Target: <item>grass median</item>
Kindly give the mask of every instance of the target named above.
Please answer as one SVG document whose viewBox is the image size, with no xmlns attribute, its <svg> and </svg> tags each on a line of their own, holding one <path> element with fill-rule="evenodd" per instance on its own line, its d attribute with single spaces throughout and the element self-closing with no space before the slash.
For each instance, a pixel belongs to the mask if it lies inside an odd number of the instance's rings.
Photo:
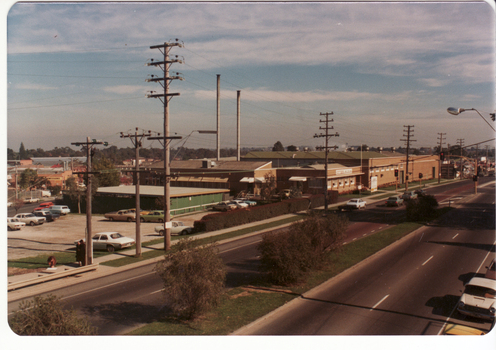
<svg viewBox="0 0 496 350">
<path fill-rule="evenodd" d="M 422 226 L 423 224 L 406 222 L 345 245 L 339 253 L 331 253 L 329 257 L 329 263 L 326 268 L 310 273 L 307 278 L 306 282 L 293 287 L 282 287 L 252 284 L 231 289 L 224 296 L 220 305 L 209 313 L 194 321 L 180 321 L 173 317 L 166 317 L 135 330 L 129 334 L 138 335 L 226 335 L 255 320 L 331 278 L 335 276 L 386 247 Z"/>
</svg>

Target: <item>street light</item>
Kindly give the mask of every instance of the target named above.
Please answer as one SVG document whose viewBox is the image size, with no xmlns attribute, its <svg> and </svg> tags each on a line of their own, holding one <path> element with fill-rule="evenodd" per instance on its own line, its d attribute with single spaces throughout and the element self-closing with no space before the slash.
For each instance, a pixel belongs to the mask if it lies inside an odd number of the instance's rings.
<svg viewBox="0 0 496 350">
<path fill-rule="evenodd" d="M 496 131 L 494 127 L 487 121 L 477 109 L 473 108 L 468 109 L 460 108 L 450 107 L 447 109 L 448 113 L 449 113 L 453 115 L 457 115 L 465 111 L 472 110 L 476 111 L 483 120 L 491 127 L 493 131 Z"/>
</svg>

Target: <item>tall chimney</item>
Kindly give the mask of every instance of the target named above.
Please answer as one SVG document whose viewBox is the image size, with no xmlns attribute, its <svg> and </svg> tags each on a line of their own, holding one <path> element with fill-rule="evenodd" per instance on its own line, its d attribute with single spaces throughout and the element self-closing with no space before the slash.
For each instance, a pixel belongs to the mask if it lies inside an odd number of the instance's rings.
<svg viewBox="0 0 496 350">
<path fill-rule="evenodd" d="M 237 161 L 240 161 L 240 90 L 237 90 Z"/>
</svg>

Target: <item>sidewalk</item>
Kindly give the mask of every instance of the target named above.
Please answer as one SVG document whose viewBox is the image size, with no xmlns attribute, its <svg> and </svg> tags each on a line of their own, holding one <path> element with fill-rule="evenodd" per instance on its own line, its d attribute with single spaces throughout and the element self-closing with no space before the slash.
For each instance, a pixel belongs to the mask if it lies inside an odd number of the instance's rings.
<svg viewBox="0 0 496 350">
<path fill-rule="evenodd" d="M 119 252 L 101 257 L 95 258 L 91 266 L 80 267 L 75 264 L 59 265 L 54 269 L 47 269 L 43 271 L 11 276 L 8 277 L 8 299 L 11 301 L 39 294 L 48 292 L 69 284 L 75 284 L 89 280 L 98 278 L 118 272 L 149 264 L 153 264 L 164 258 L 162 257 L 148 259 L 118 267 L 112 267 L 101 265 L 101 263 L 126 257 L 133 257 L 136 252 L 135 248 L 132 250 L 126 250 L 125 253 Z M 286 219 L 298 214 L 287 214 L 281 216 L 247 224 L 216 231 L 208 232 L 193 236 L 196 239 L 206 238 L 269 223 Z M 368 203 L 372 203 L 380 201 L 389 195 L 399 193 L 394 190 L 380 190 L 380 193 L 369 195 L 365 197 Z M 162 249 L 165 244 L 161 243 L 152 246 L 142 247 L 142 253 L 153 250 Z M 265 230 L 268 231 L 287 226 L 291 224 L 284 224 Z M 223 243 L 238 239 L 240 237 L 235 237 L 226 240 L 222 240 Z M 258 234 L 264 231 L 258 231 L 244 235 L 245 236 Z M 329 209 L 335 207 L 340 203 L 329 204 Z M 425 187 L 434 187 L 439 184 L 435 183 Z M 25 287 L 36 286 L 36 288 L 27 288 Z M 442 180 L 441 185 L 447 182 Z M 171 244 L 177 243 L 177 241 L 172 241 Z M 411 188 L 416 188 L 419 186 L 411 186 Z"/>
</svg>

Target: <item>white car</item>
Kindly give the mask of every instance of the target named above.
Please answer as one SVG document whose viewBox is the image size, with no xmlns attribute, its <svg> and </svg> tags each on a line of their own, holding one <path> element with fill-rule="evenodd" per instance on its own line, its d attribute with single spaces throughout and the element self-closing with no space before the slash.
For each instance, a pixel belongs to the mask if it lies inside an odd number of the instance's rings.
<svg viewBox="0 0 496 350">
<path fill-rule="evenodd" d="M 19 219 L 15 218 L 7 218 L 7 227 L 9 231 L 18 230 L 22 229 L 21 228 L 26 226 L 27 225 L 23 222 L 19 221 Z"/>
<path fill-rule="evenodd" d="M 458 303 L 457 308 L 458 312 L 464 315 L 471 316 L 492 321 L 495 319 L 496 307 L 496 280 L 478 277 L 474 277 L 465 285 L 465 289 Z"/>
<path fill-rule="evenodd" d="M 238 200 L 234 199 L 234 200 L 227 202 L 230 204 L 236 205 L 237 208 L 248 208 L 249 206 L 249 204 L 242 201 L 243 200 Z"/>
<path fill-rule="evenodd" d="M 123 236 L 118 232 L 101 232 L 96 234 L 92 237 L 93 249 L 96 250 L 105 250 L 109 252 L 114 252 L 115 250 L 122 249 L 129 247 L 135 244 L 135 240 L 134 239 Z M 76 246 L 79 239 L 74 242 Z"/>
<path fill-rule="evenodd" d="M 45 217 L 39 217 L 31 213 L 20 213 L 22 214 L 17 214 L 13 217 L 20 220 L 19 221 L 23 222 L 27 225 L 31 225 L 32 226 L 36 225 L 40 225 L 46 222 L 46 221 Z"/>
<path fill-rule="evenodd" d="M 183 235 L 192 233 L 193 229 L 193 227 L 185 225 L 184 224 L 183 222 L 177 221 L 172 221 L 171 224 L 172 224 L 171 231 L 171 235 Z M 164 230 L 164 225 L 160 225 L 155 227 L 155 232 L 159 233 L 160 236 L 163 236 L 165 231 Z"/>
<path fill-rule="evenodd" d="M 231 203 L 225 202 L 219 202 L 219 203 L 214 206 L 213 205 L 213 210 L 222 211 L 226 211 L 233 210 L 237 208 L 237 205 Z"/>
<path fill-rule="evenodd" d="M 366 206 L 366 201 L 362 200 L 364 199 L 357 198 L 355 198 L 350 200 L 345 204 L 348 206 L 356 208 L 354 209 L 359 209 L 367 207 Z"/>
</svg>

